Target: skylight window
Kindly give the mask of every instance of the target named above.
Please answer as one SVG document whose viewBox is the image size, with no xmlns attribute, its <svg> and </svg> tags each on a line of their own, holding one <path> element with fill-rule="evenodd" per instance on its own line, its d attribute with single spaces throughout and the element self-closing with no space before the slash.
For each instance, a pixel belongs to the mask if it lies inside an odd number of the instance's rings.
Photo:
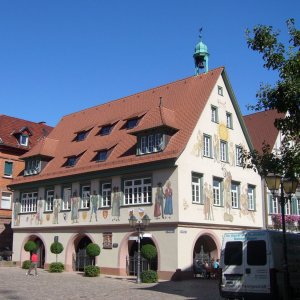
<svg viewBox="0 0 300 300">
<path fill-rule="evenodd" d="M 101 150 L 97 152 L 95 159 L 97 162 L 104 161 L 107 159 L 108 155 L 108 151 L 106 150 Z"/>
<path fill-rule="evenodd" d="M 20 137 L 20 145 L 28 147 L 26 146 L 28 146 L 28 142 L 29 138 L 27 134 L 21 134 Z"/>
<path fill-rule="evenodd" d="M 65 165 L 67 167 L 72 167 L 76 165 L 78 159 L 79 158 L 75 156 L 71 156 L 67 158 Z"/>
<path fill-rule="evenodd" d="M 78 132 L 74 140 L 77 141 L 81 141 L 85 140 L 86 137 L 89 131 L 80 131 L 82 132 Z"/>
<path fill-rule="evenodd" d="M 137 126 L 139 119 L 140 118 L 134 118 L 127 120 L 127 122 L 125 126 L 126 126 L 126 129 L 131 129 Z"/>
</svg>

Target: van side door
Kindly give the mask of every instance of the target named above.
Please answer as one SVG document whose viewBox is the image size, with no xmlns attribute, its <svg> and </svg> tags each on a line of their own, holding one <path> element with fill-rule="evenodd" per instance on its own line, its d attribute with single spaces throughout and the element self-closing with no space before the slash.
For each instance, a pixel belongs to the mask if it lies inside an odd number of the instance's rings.
<svg viewBox="0 0 300 300">
<path fill-rule="evenodd" d="M 267 248 L 267 241 L 263 239 L 247 240 L 246 243 L 246 252 L 244 258 L 245 259 L 244 264 L 245 268 L 244 273 L 244 283 L 247 293 L 255 294 L 260 295 L 267 294 L 271 292 L 270 283 L 270 252 Z"/>
</svg>

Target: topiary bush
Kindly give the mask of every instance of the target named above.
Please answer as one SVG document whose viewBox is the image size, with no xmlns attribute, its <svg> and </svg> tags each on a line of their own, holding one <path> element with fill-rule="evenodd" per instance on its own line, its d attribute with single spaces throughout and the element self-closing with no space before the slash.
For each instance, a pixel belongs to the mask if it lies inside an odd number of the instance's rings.
<svg viewBox="0 0 300 300">
<path fill-rule="evenodd" d="M 96 244 L 94 243 L 90 243 L 86 248 L 86 254 L 94 259 L 92 261 L 93 266 L 95 263 L 95 257 L 99 255 L 101 251 L 100 247 Z"/>
<path fill-rule="evenodd" d="M 158 276 L 156 271 L 152 270 L 146 270 L 141 273 L 141 281 L 144 283 L 156 283 L 158 280 Z"/>
<path fill-rule="evenodd" d="M 56 261 L 57 263 L 57 258 L 58 254 L 60 254 L 64 249 L 63 245 L 59 242 L 55 242 L 51 244 L 50 249 L 51 253 L 57 254 L 56 255 Z"/>
<path fill-rule="evenodd" d="M 31 264 L 31 261 L 29 260 L 25 260 L 24 262 L 23 260 L 22 267 L 24 269 L 29 269 Z"/>
<path fill-rule="evenodd" d="M 59 262 L 54 262 L 50 264 L 49 267 L 49 272 L 54 273 L 60 273 L 64 271 L 64 264 Z"/>
<path fill-rule="evenodd" d="M 24 246 L 24 250 L 31 253 L 32 252 L 36 251 L 37 249 L 37 245 L 34 241 L 30 241 L 30 240 L 26 242 Z"/>
<path fill-rule="evenodd" d="M 157 255 L 157 250 L 155 246 L 151 244 L 145 244 L 147 245 L 143 245 L 141 249 L 141 255 L 146 259 L 150 261 L 156 257 Z"/>
<path fill-rule="evenodd" d="M 84 276 L 89 277 L 96 277 L 100 275 L 100 267 L 92 265 L 88 265 L 90 266 L 86 266 L 84 270 Z"/>
</svg>

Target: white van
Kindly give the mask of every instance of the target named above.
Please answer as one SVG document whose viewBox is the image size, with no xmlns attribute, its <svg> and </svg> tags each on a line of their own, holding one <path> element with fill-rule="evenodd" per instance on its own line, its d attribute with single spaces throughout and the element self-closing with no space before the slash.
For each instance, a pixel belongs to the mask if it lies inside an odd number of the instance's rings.
<svg viewBox="0 0 300 300">
<path fill-rule="evenodd" d="M 284 263 L 283 248 L 283 237 L 282 232 L 278 231 L 264 230 L 248 230 L 246 231 L 233 232 L 224 234 L 220 262 L 221 273 L 220 282 L 220 295 L 225 298 L 230 299 L 254 299 L 273 300 L 283 299 L 284 291 L 284 276 L 283 267 Z M 286 233 L 287 243 L 287 250 L 288 264 L 290 283 L 290 295 L 293 300 L 300 299 L 300 234 Z"/>
</svg>

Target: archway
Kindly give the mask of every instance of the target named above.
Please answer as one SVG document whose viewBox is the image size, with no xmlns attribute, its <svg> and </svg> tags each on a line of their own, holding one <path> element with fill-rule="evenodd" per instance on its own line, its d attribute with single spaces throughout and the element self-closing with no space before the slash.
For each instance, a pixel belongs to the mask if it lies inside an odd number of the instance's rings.
<svg viewBox="0 0 300 300">
<path fill-rule="evenodd" d="M 87 236 L 80 236 L 74 240 L 75 256 L 75 263 L 74 261 L 75 266 L 74 267 L 76 271 L 83 271 L 85 266 L 93 264 L 92 263 L 92 258 L 90 257 L 86 254 L 86 247 L 91 243 L 92 243 L 91 239 Z"/>
<path fill-rule="evenodd" d="M 132 275 L 136 276 L 137 274 L 137 269 L 138 249 L 138 242 L 134 240 L 129 240 L 128 243 L 128 253 L 129 255 L 127 263 L 129 276 L 130 275 Z M 143 271 L 149 269 L 157 271 L 158 267 L 158 256 L 154 259 L 150 261 L 148 261 L 144 258 L 141 255 L 141 271 Z M 155 244 L 151 238 L 146 237 L 141 239 L 140 244 L 141 250 L 143 246 L 148 244 L 153 245 L 156 249 L 158 254 L 158 249 L 157 249 Z"/>
</svg>

